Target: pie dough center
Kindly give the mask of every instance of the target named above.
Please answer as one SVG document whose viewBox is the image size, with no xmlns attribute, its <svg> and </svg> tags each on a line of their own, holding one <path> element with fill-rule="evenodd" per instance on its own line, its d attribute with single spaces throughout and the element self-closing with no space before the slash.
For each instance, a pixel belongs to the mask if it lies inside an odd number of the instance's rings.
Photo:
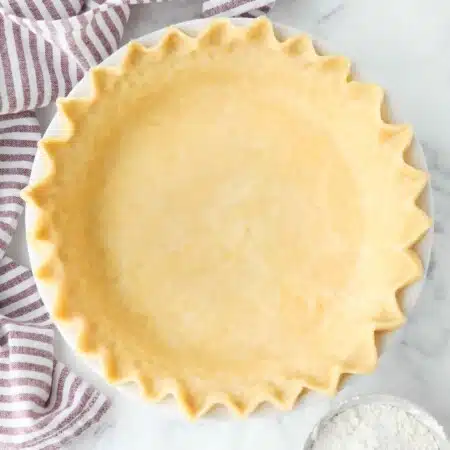
<svg viewBox="0 0 450 450">
<path fill-rule="evenodd" d="M 362 218 L 357 186 L 350 167 L 329 130 L 304 113 L 312 108 L 289 101 L 290 88 L 275 93 L 256 83 L 249 94 L 245 84 L 235 83 L 232 91 L 227 83 L 200 83 L 193 77 L 180 88 L 166 89 L 154 98 L 155 108 L 141 107 L 129 112 L 133 116 L 110 143 L 108 157 L 114 160 L 105 185 L 93 205 L 95 229 L 100 231 L 105 250 L 105 276 L 110 278 L 108 285 L 118 286 L 115 299 L 140 316 L 148 318 L 147 327 L 159 346 L 194 361 L 201 355 L 221 355 L 221 366 L 237 360 L 245 361 L 250 351 L 277 358 L 286 353 L 308 355 L 308 348 L 298 350 L 311 328 L 323 326 L 322 311 L 326 307 L 329 315 L 345 298 L 345 289 L 354 270 L 361 242 Z M 273 340 L 272 333 L 283 337 Z M 286 351 L 291 345 L 297 351 Z"/>
</svg>

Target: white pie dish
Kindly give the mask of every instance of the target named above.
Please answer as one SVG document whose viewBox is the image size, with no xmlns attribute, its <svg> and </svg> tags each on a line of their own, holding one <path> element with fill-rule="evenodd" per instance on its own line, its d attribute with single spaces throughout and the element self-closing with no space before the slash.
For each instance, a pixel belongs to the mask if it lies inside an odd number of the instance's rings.
<svg viewBox="0 0 450 450">
<path fill-rule="evenodd" d="M 409 313 L 416 302 L 422 287 L 424 279 L 405 289 L 402 295 L 404 307 L 407 314 Z M 417 249 L 425 270 L 427 270 L 431 248 L 432 230 L 418 244 Z M 427 171 L 424 154 L 419 144 L 415 141 L 410 152 L 409 162 L 414 166 L 422 170 Z M 181 29 L 189 34 L 194 34 L 203 29 L 211 19 L 202 19 L 176 25 Z M 89 78 L 85 77 L 75 87 L 69 96 L 73 98 L 89 96 L 90 92 L 90 85 Z M 73 349 L 76 345 L 77 336 L 76 327 L 58 324 L 61 332 L 66 340 Z M 52 296 L 50 291 L 51 287 L 42 282 L 38 281 L 38 289 L 44 302 L 49 310 L 53 309 Z M 431 191 L 428 184 L 421 198 L 421 206 L 429 216 L 433 217 Z M 31 177 L 31 182 L 40 177 L 44 169 L 42 154 L 38 150 Z M 100 66 L 117 66 L 121 61 L 125 52 L 124 46 L 104 61 Z M 62 128 L 60 118 L 57 114 L 47 130 L 46 137 L 59 136 Z M 142 43 L 149 45 L 156 44 L 164 33 L 164 29 L 147 35 L 137 40 Z M 300 31 L 280 25 L 274 25 L 277 33 L 282 39 L 300 33 Z M 36 212 L 32 206 L 28 206 L 26 213 L 26 226 L 28 230 L 32 230 L 36 217 Z M 39 257 L 30 245 L 30 258 L 32 269 L 36 269 L 39 263 Z M 136 386 L 132 384 L 123 384 L 120 389 L 133 395 L 139 394 Z M 95 358 L 85 358 L 89 365 L 96 371 L 101 371 L 101 366 Z M 237 25 L 246 25 L 253 19 L 233 19 L 233 23 Z M 318 44 L 318 48 L 325 53 L 335 53 L 326 45 Z M 392 114 L 393 120 L 398 119 Z"/>
</svg>

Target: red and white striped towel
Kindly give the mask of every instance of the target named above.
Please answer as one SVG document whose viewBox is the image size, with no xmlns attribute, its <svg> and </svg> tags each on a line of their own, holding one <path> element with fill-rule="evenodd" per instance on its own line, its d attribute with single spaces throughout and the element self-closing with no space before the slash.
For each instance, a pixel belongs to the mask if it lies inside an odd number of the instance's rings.
<svg viewBox="0 0 450 450">
<path fill-rule="evenodd" d="M 75 375 L 65 366 L 54 359 L 54 330 L 48 314 L 39 296 L 30 270 L 17 264 L 5 255 L 23 207 L 19 192 L 27 185 L 40 132 L 39 125 L 32 110 L 47 105 L 58 97 L 66 95 L 89 68 L 97 64 L 117 49 L 130 12 L 130 4 L 151 3 L 147 0 L 0 0 L 0 446 L 1 450 L 14 449 L 50 450 L 59 448 L 98 421 L 109 407 L 109 402 L 105 397 Z M 205 0 L 203 4 L 203 15 L 241 15 L 253 17 L 267 12 L 275 1 L 267 0 Z"/>
</svg>

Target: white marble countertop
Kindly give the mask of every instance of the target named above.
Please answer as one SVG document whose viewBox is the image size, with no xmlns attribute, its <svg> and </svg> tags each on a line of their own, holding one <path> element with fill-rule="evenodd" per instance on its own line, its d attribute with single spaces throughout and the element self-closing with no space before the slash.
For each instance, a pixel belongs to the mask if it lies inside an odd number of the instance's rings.
<svg viewBox="0 0 450 450">
<path fill-rule="evenodd" d="M 318 39 L 329 41 L 338 52 L 351 57 L 363 78 L 378 83 L 387 88 L 389 101 L 407 122 L 412 123 L 425 150 L 432 179 L 436 208 L 434 253 L 425 290 L 407 325 L 397 333 L 373 375 L 351 378 L 337 399 L 364 392 L 388 393 L 405 397 L 419 404 L 433 413 L 450 433 L 450 280 L 446 272 L 450 264 L 450 56 L 450 2 L 445 0 L 279 0 L 270 16 L 275 20 L 305 30 Z M 191 449 L 226 450 L 287 450 L 300 449 L 313 424 L 327 411 L 333 399 L 311 394 L 290 413 L 278 413 L 271 410 L 244 420 L 223 416 L 206 418 L 193 423 L 187 422 L 173 406 L 160 407 L 125 398 L 89 370 L 72 352 L 60 338 L 58 342 L 58 357 L 113 398 L 113 408 L 98 429 L 77 440 L 70 448 L 74 450 L 187 450 Z M 192 18 L 200 9 L 194 0 L 186 0 L 181 3 L 134 7 L 123 42 L 171 23 Z M 28 264 L 22 222 L 9 251 L 10 255 L 23 263 Z M 41 126 L 45 129 L 54 108 L 48 108 L 40 113 Z"/>
</svg>

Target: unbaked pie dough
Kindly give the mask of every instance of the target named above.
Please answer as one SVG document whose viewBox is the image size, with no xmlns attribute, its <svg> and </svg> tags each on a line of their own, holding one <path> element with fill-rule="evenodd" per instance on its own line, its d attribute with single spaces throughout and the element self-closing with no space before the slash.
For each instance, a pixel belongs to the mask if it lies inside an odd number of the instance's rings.
<svg viewBox="0 0 450 450">
<path fill-rule="evenodd" d="M 38 210 L 39 221 L 29 237 L 31 247 L 42 254 L 42 264 L 35 276 L 55 287 L 56 307 L 52 316 L 58 321 L 80 321 L 79 351 L 101 354 L 108 381 L 138 381 L 145 396 L 156 401 L 172 393 L 190 417 L 197 417 L 219 403 L 246 415 L 264 401 L 290 409 L 304 388 L 334 393 L 342 373 L 364 373 L 373 370 L 377 360 L 374 331 L 395 329 L 405 321 L 396 297 L 397 291 L 423 275 L 418 255 L 410 248 L 429 227 L 429 218 L 415 204 L 428 176 L 403 161 L 412 136 L 409 126 L 386 124 L 380 114 L 383 92 L 378 86 L 351 81 L 349 61 L 342 57 L 318 56 L 306 35 L 278 42 L 268 19 L 258 19 L 248 27 L 236 27 L 224 20 L 216 20 L 195 39 L 172 28 L 156 47 L 148 48 L 133 42 L 120 69 L 99 67 L 92 71 L 92 98 L 60 100 L 59 112 L 68 119 L 67 136 L 42 140 L 40 145 L 48 160 L 48 174 L 25 191 L 24 198 Z"/>
</svg>

